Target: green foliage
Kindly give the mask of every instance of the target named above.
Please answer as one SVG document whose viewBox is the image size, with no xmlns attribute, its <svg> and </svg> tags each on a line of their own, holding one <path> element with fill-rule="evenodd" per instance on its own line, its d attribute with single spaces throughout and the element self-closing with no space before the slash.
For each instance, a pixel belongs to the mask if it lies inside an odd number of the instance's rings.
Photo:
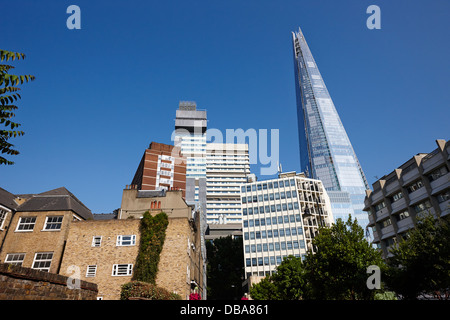
<svg viewBox="0 0 450 320">
<path fill-rule="evenodd" d="M 443 218 L 435 219 L 431 213 L 421 217 L 417 217 L 417 226 L 409 232 L 407 239 L 400 242 L 397 247 L 391 250 L 394 256 L 388 260 L 387 285 L 400 295 L 405 299 L 416 299 L 421 295 L 430 295 L 437 299 L 450 298 L 450 224 L 448 220 Z"/>
<path fill-rule="evenodd" d="M 17 92 L 21 89 L 16 86 L 25 82 L 34 80 L 36 78 L 31 75 L 15 75 L 9 74 L 9 71 L 15 67 L 10 65 L 0 64 L 0 125 L 3 125 L 0 128 L 0 150 L 1 154 L 14 155 L 20 154 L 18 150 L 14 149 L 14 145 L 7 141 L 13 137 L 22 136 L 25 132 L 14 130 L 21 125 L 11 120 L 15 115 L 13 111 L 18 109 L 14 102 L 21 98 L 20 94 Z M 26 58 L 23 53 L 12 52 L 4 50 L 0 50 L 0 61 L 18 60 Z M 1 156 L 0 157 L 0 165 L 5 164 L 10 165 L 15 163 Z"/>
<path fill-rule="evenodd" d="M 178 294 L 170 292 L 164 288 L 158 287 L 154 284 L 138 281 L 133 281 L 122 285 L 121 289 L 121 293 L 120 300 L 128 300 L 129 298 L 136 297 L 153 300 L 181 300 L 181 298 Z"/>
<path fill-rule="evenodd" d="M 242 296 L 242 283 L 244 275 L 244 267 L 243 263 L 244 259 L 243 254 L 242 239 L 234 239 L 230 236 L 216 239 L 212 242 L 206 242 L 207 258 L 207 271 L 208 299 L 214 300 L 223 299 L 240 299 Z"/>
<path fill-rule="evenodd" d="M 341 300 L 348 299 L 373 299 L 373 296 L 376 292 L 367 288 L 366 282 L 368 277 L 367 268 L 371 265 L 375 265 L 379 267 L 382 273 L 385 269 L 385 264 L 381 257 L 380 252 L 372 247 L 364 237 L 364 231 L 358 224 L 356 220 L 352 221 L 350 216 L 345 224 L 341 219 L 337 219 L 336 223 L 329 228 L 322 228 L 319 232 L 318 236 L 313 240 L 313 245 L 317 248 L 315 253 L 309 252 L 305 261 L 308 281 L 311 289 L 310 297 L 316 299 L 337 299 Z"/>
<path fill-rule="evenodd" d="M 285 300 L 314 299 L 327 300 L 334 299 L 338 300 L 351 299 L 375 299 L 375 294 L 381 292 L 367 289 L 367 268 L 371 265 L 377 265 L 382 273 L 386 269 L 380 253 L 370 245 L 364 237 L 364 231 L 350 216 L 345 224 L 340 218 L 329 228 L 321 228 L 313 241 L 316 253 L 309 252 L 304 261 L 292 256 L 285 258 L 277 268 L 276 273 L 251 287 L 250 294 L 253 299 L 270 300 Z"/>
<path fill-rule="evenodd" d="M 250 290 L 250 296 L 255 300 L 298 300 L 303 298 L 307 289 L 306 271 L 300 258 L 297 258 L 293 256 L 287 256 L 277 268 L 277 272 L 270 276 L 265 277 L 257 284 L 252 286 Z"/>
<path fill-rule="evenodd" d="M 154 216 L 152 216 L 147 210 L 142 217 L 140 224 L 140 245 L 135 267 L 133 273 L 133 280 L 145 282 L 154 284 L 158 270 L 158 266 L 160 258 L 160 254 L 164 245 L 166 229 L 168 225 L 168 218 L 166 213 L 162 212 Z"/>
</svg>

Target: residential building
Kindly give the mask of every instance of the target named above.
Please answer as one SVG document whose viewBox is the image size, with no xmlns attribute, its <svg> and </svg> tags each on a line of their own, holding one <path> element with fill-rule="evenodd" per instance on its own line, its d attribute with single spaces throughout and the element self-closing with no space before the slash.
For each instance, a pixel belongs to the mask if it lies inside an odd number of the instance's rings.
<svg viewBox="0 0 450 320">
<path fill-rule="evenodd" d="M 242 217 L 241 210 L 240 188 L 242 184 L 247 183 L 247 176 L 250 172 L 248 148 L 248 144 L 216 143 L 208 143 L 206 146 L 207 155 L 206 160 L 206 187 L 207 205 L 206 216 L 208 224 L 237 224 L 240 226 Z"/>
<path fill-rule="evenodd" d="M 246 281 L 250 284 L 265 276 L 272 274 L 285 257 L 291 255 L 302 257 L 310 250 L 314 251 L 312 240 L 317 235 L 319 227 L 332 225 L 333 217 L 329 199 L 321 180 L 307 178 L 303 173 L 288 172 L 279 174 L 278 178 L 269 180 L 252 182 L 241 187 L 243 239 Z"/>
<path fill-rule="evenodd" d="M 14 213 L 18 206 L 18 203 L 14 200 L 18 197 L 13 194 L 2 188 L 0 188 L 0 252 L 3 242 L 4 238 L 6 234 L 11 220 Z"/>
<path fill-rule="evenodd" d="M 173 137 L 174 145 L 181 149 L 181 153 L 186 159 L 186 201 L 189 203 L 195 202 L 200 204 L 204 210 L 206 203 L 206 133 L 207 123 L 206 110 L 197 110 L 195 102 L 187 101 L 180 101 L 179 108 L 176 112 L 175 129 Z"/>
<path fill-rule="evenodd" d="M 181 148 L 181 154 L 186 157 L 186 194 L 185 199 L 188 204 L 195 204 L 200 216 L 200 227 L 202 256 L 206 258 L 205 235 L 207 227 L 206 216 L 206 145 L 207 115 L 206 110 L 201 110 L 197 109 L 196 101 L 179 101 L 179 110 L 176 110 L 175 129 L 172 135 L 172 140 L 174 141 L 174 145 Z M 203 282 L 206 284 L 206 263 L 205 266 Z"/>
<path fill-rule="evenodd" d="M 359 224 L 365 229 L 368 223 L 367 213 L 363 211 L 364 206 L 365 190 L 369 188 L 363 171 L 336 109 L 303 34 L 299 27 L 299 32 L 292 32 L 293 42 L 294 64 L 300 153 L 301 169 L 308 177 L 321 180 L 330 198 L 334 219 L 341 218 L 346 220 L 350 214 L 357 219 Z"/>
<path fill-rule="evenodd" d="M 181 154 L 181 148 L 161 143 L 151 142 L 148 149 L 146 149 L 133 179 L 131 184 L 140 190 L 160 190 L 177 189 L 182 190 L 184 196 L 185 196 L 186 184 L 186 160 Z"/>
<path fill-rule="evenodd" d="M 38 194 L 18 195 L 12 200 L 19 205 L 14 210 L 7 213 L 11 215 L 8 226 L 3 225 L 3 231 L 6 230 L 0 251 L 0 261 L 53 273 L 59 273 L 62 259 L 65 248 L 69 228 L 74 221 L 93 219 L 91 211 L 66 188 L 62 187 Z"/>
<path fill-rule="evenodd" d="M 433 214 L 436 218 L 450 215 L 450 141 L 436 140 L 437 148 L 429 153 L 419 153 L 394 170 L 373 183 L 373 191 L 366 190 L 365 206 L 364 210 L 368 212 L 370 221 L 369 225 L 372 229 L 374 238 L 373 242 L 381 251 L 384 258 L 392 257 L 390 250 L 400 240 L 407 237 L 408 232 L 416 225 L 417 217 L 427 213 Z"/>
</svg>

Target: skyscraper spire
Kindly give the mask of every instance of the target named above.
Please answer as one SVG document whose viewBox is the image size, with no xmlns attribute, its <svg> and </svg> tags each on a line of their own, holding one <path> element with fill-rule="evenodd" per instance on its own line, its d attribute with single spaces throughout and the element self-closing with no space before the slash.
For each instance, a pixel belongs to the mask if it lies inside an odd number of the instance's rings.
<svg viewBox="0 0 450 320">
<path fill-rule="evenodd" d="M 363 210 L 364 204 L 365 190 L 369 188 L 367 181 L 339 116 L 303 34 L 300 28 L 298 32 L 292 32 L 294 60 L 299 138 L 301 168 L 309 177 L 322 180 L 330 198 L 334 218 L 347 219 L 350 213 L 354 219 L 356 217 L 359 223 L 364 229 L 368 222 L 367 214 Z"/>
</svg>

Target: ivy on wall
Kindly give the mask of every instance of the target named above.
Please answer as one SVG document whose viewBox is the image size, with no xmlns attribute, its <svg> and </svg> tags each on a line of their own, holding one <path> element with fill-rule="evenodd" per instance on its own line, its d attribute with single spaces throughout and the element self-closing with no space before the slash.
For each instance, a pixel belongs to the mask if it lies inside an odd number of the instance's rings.
<svg viewBox="0 0 450 320">
<path fill-rule="evenodd" d="M 169 222 L 167 214 L 162 211 L 153 217 L 148 211 L 143 214 L 140 224 L 140 241 L 138 254 L 133 272 L 132 282 L 122 285 L 121 299 L 126 300 L 132 297 L 137 297 L 154 300 L 177 300 L 182 298 L 178 295 L 170 292 L 155 285 L 158 270 L 158 266 L 160 259 L 160 254 L 163 248 L 166 234 L 166 230 Z"/>
<path fill-rule="evenodd" d="M 154 216 L 152 216 L 147 210 L 144 214 L 140 224 L 140 241 L 139 252 L 137 257 L 132 280 L 145 282 L 155 284 L 161 252 L 164 244 L 166 233 L 166 229 L 168 225 L 168 217 L 165 212 L 161 212 Z"/>
</svg>

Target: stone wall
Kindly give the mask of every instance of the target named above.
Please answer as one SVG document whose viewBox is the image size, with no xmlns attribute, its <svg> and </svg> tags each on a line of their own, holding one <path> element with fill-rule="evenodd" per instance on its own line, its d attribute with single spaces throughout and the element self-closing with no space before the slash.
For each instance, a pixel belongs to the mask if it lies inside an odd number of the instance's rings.
<svg viewBox="0 0 450 320">
<path fill-rule="evenodd" d="M 97 285 L 86 281 L 80 281 L 80 289 L 70 289 L 67 284 L 69 278 L 64 276 L 9 264 L 0 264 L 0 300 L 95 300 L 97 296 Z"/>
</svg>

